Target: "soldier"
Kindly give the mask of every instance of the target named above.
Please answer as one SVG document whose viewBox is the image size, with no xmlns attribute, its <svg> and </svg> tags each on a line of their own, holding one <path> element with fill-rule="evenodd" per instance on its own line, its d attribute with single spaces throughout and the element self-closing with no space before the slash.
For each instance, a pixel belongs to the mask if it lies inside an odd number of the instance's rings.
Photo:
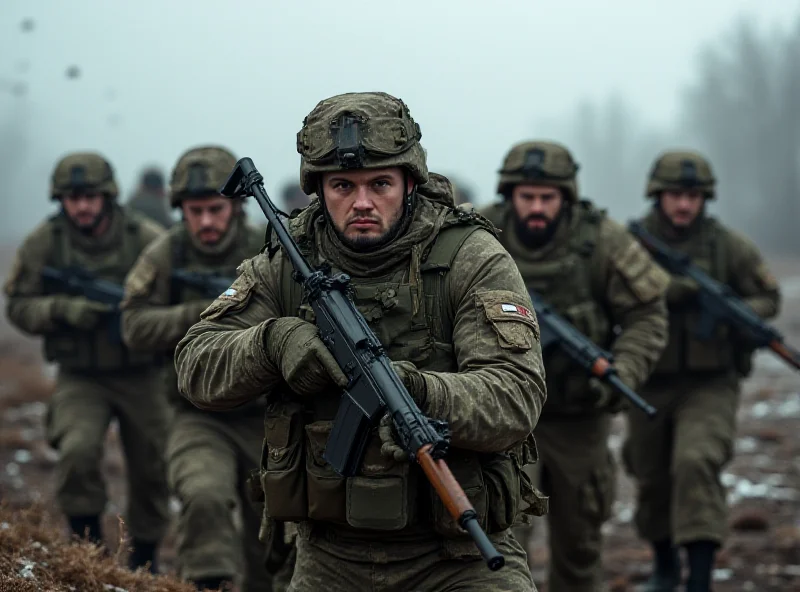
<svg viewBox="0 0 800 592">
<path fill-rule="evenodd" d="M 627 231 L 587 200 L 579 200 L 576 176 L 578 167 L 568 149 L 558 144 L 534 140 L 513 146 L 506 157 L 499 177 L 498 192 L 505 200 L 482 211 L 501 231 L 500 240 L 516 262 L 528 287 L 536 291 L 583 334 L 614 353 L 615 365 L 623 382 L 634 390 L 646 379 L 666 342 L 666 312 L 663 293 L 669 279 Z M 551 560 L 547 588 L 553 592 L 598 591 L 601 586 L 601 526 L 610 516 L 615 493 L 616 467 L 607 444 L 612 414 L 620 410 L 622 403 L 617 394 L 579 368 L 559 351 L 544 351 L 549 398 L 535 432 L 540 459 L 535 476 L 545 494 L 552 497 L 548 518 Z M 520 529 L 515 532 L 528 547 L 531 529 Z M 623 330 L 615 337 L 614 327 L 619 326 Z"/>
<path fill-rule="evenodd" d="M 46 428 L 49 444 L 60 452 L 56 470 L 58 502 L 74 533 L 102 543 L 100 516 L 108 499 L 100 470 L 106 433 L 112 419 L 117 419 L 128 470 L 128 504 L 126 525 L 134 542 L 129 564 L 135 568 L 150 562 L 153 573 L 157 570 L 155 551 L 169 521 L 168 494 L 163 456 L 170 410 L 154 392 L 156 377 L 153 354 L 131 352 L 118 340 L 110 339 L 112 324 L 120 322 L 109 305 L 52 291 L 42 280 L 43 267 L 80 269 L 102 279 L 120 284 L 142 250 L 163 231 L 156 224 L 120 207 L 116 202 L 118 190 L 110 163 L 96 153 L 73 153 L 60 159 L 52 175 L 51 199 L 59 201 L 63 210 L 32 231 L 20 248 L 6 286 L 8 319 L 24 332 L 44 336 L 45 357 L 59 366 L 55 392 L 48 407 Z"/>
<path fill-rule="evenodd" d="M 143 171 L 138 191 L 128 200 L 127 207 L 137 211 L 168 229 L 174 222 L 168 208 L 165 193 L 163 173 L 159 169 L 152 167 Z"/>
<path fill-rule="evenodd" d="M 667 295 L 670 328 L 668 345 L 642 393 L 661 412 L 653 423 L 632 414 L 629 419 L 629 438 L 624 449 L 626 463 L 638 482 L 637 528 L 640 536 L 652 543 L 655 559 L 653 575 L 644 589 L 649 592 L 673 591 L 680 583 L 681 566 L 677 548 L 685 547 L 689 566 L 688 592 L 708 591 L 715 552 L 725 539 L 726 530 L 725 490 L 720 481 L 721 471 L 733 454 L 740 379 L 750 373 L 752 352 L 726 326 L 720 326 L 714 340 L 700 342 L 693 331 L 699 319 L 698 288 L 691 280 L 672 276 Z M 709 161 L 693 151 L 663 152 L 652 166 L 646 194 L 656 202 L 642 223 L 647 230 L 673 248 L 689 255 L 694 263 L 738 294 L 764 319 L 778 314 L 779 288 L 754 244 L 706 214 L 705 201 L 715 198 L 715 181 Z"/>
<path fill-rule="evenodd" d="M 287 214 L 292 212 L 296 209 L 306 208 L 310 202 L 310 198 L 303 191 L 301 186 L 296 183 L 287 183 L 284 187 L 282 192 L 283 208 Z"/>
<path fill-rule="evenodd" d="M 507 529 L 523 513 L 542 513 L 542 503 L 519 468 L 533 457 L 531 433 L 545 397 L 537 323 L 519 273 L 483 218 L 454 210 L 452 187 L 445 203 L 427 198 L 417 188 L 429 179 L 419 128 L 402 101 L 384 93 L 350 93 L 322 100 L 307 117 L 298 136 L 303 191 L 319 197 L 291 221 L 290 230 L 313 266 L 327 265 L 352 275 L 354 301 L 381 340 L 405 385 L 426 415 L 448 421 L 452 434 L 449 463 L 507 564 L 500 572 L 490 572 L 465 533 L 455 524 L 417 466 L 410 464 L 392 440 L 391 428 L 372 432 L 358 476 L 340 478 L 322 456 L 346 380 L 322 341 L 285 253 L 272 241 L 264 253 L 244 263 L 233 286 L 200 315 L 203 321 L 191 328 L 175 352 L 181 392 L 200 407 L 215 411 L 236 407 L 267 392 L 266 435 L 261 474 L 269 516 L 298 523 L 297 560 L 290 590 L 534 590 L 524 552 Z"/>
<path fill-rule="evenodd" d="M 264 430 L 264 402 L 260 398 L 227 413 L 211 413 L 199 410 L 179 395 L 174 365 L 169 363 L 164 378 L 165 395 L 177 411 L 170 432 L 167 457 L 170 486 L 182 503 L 178 526 L 178 560 L 180 576 L 195 583 L 199 590 L 231 586 L 235 575 L 243 572 L 240 568 L 243 544 L 246 567 L 244 590 L 269 590 L 270 584 L 265 568 L 265 549 L 258 539 L 259 517 L 249 502 L 246 480 L 250 471 L 258 469 Z M 200 290 L 185 286 L 171 277 L 173 270 L 180 269 L 200 273 L 235 277 L 237 265 L 258 253 L 263 241 L 262 234 L 247 226 L 242 216 L 242 203 L 219 195 L 218 190 L 236 163 L 236 158 L 225 148 L 209 146 L 193 148 L 180 157 L 174 169 L 170 185 L 171 205 L 181 210 L 183 220 L 147 248 L 126 279 L 123 321 L 123 337 L 132 349 L 161 352 L 171 357 L 176 345 L 212 300 Z M 241 511 L 244 533 L 239 536 L 234 521 L 236 507 Z"/>
</svg>

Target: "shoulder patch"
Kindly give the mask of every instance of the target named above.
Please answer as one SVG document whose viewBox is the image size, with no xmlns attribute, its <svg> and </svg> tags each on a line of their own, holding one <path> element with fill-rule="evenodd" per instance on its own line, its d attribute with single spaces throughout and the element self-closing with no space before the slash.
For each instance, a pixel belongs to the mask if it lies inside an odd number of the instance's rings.
<svg viewBox="0 0 800 592">
<path fill-rule="evenodd" d="M 483 309 L 486 321 L 494 330 L 498 344 L 501 348 L 519 352 L 529 351 L 540 339 L 538 323 L 535 315 L 531 310 L 529 298 L 525 295 L 518 294 L 507 290 L 494 290 L 475 293 L 476 304 Z"/>
<path fill-rule="evenodd" d="M 240 274 L 234 281 L 229 288 L 217 297 L 201 315 L 201 319 L 210 320 L 221 318 L 227 314 L 243 309 L 247 304 L 251 296 L 256 283 L 255 279 L 249 269 L 243 265 L 239 268 Z"/>
</svg>

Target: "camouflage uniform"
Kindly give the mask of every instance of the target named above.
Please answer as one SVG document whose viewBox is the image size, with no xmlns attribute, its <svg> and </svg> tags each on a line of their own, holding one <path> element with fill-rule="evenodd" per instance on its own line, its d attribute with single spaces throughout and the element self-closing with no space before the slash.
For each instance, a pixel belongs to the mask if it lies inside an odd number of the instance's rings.
<svg viewBox="0 0 800 592">
<path fill-rule="evenodd" d="M 271 586 L 264 564 L 266 551 L 258 539 L 258 515 L 249 501 L 246 481 L 250 472 L 258 468 L 263 437 L 263 401 L 256 401 L 225 413 L 210 413 L 199 410 L 179 395 L 174 365 L 169 363 L 164 371 L 163 393 L 175 408 L 176 417 L 170 431 L 167 456 L 170 485 L 183 504 L 178 526 L 178 562 L 181 577 L 202 584 L 213 584 L 212 580 L 231 580 L 241 572 L 242 545 L 245 558 L 245 590 L 270 590 Z M 246 226 L 237 203 L 229 229 L 216 246 L 205 245 L 191 235 L 183 223 L 178 223 L 145 250 L 126 279 L 123 320 L 124 338 L 131 348 L 171 355 L 178 342 L 212 300 L 207 294 L 171 278 L 173 269 L 235 277 L 236 267 L 245 259 L 259 252 L 264 236 Z M 203 147 L 190 150 L 176 164 L 171 183 L 172 206 L 179 207 L 183 199 L 215 197 L 237 159 L 223 148 Z M 240 536 L 234 523 L 234 512 L 237 508 L 242 512 L 244 534 Z"/>
<path fill-rule="evenodd" d="M 614 353 L 616 366 L 624 383 L 635 390 L 648 376 L 666 342 L 666 312 L 663 295 L 668 278 L 627 231 L 588 201 L 579 201 L 576 179 L 577 166 L 566 148 L 550 142 L 527 142 L 514 146 L 505 159 L 497 191 L 507 199 L 482 211 L 501 231 L 500 239 L 515 261 L 528 287 L 536 292 L 592 341 Z M 602 525 L 610 516 L 615 493 L 616 472 L 613 457 L 607 445 L 611 414 L 618 409 L 618 401 L 610 401 L 606 407 L 598 406 L 597 385 L 561 351 L 544 351 L 548 399 L 535 432 L 539 456 L 535 479 L 552 499 L 548 515 L 551 561 L 548 580 L 548 591 L 597 591 L 601 584 Z M 553 237 L 537 250 L 527 247 L 518 238 L 511 192 L 516 184 L 554 186 L 561 190 L 567 210 L 560 215 Z M 514 532 L 528 547 L 531 531 L 521 528 Z M 616 325 L 623 330 L 617 335 L 612 331 Z"/>
<path fill-rule="evenodd" d="M 653 543 L 662 559 L 650 584 L 649 590 L 672 590 L 679 580 L 679 565 L 673 545 L 688 545 L 702 540 L 721 545 L 726 535 L 726 512 L 725 493 L 719 475 L 733 455 L 740 379 L 749 373 L 752 351 L 728 327 L 720 326 L 713 340 L 702 341 L 695 337 L 694 328 L 701 314 L 696 302 L 697 286 L 688 280 L 673 276 L 667 294 L 669 313 L 669 342 L 652 376 L 640 393 L 661 411 L 653 422 L 632 414 L 629 419 L 629 437 L 625 447 L 626 463 L 638 482 L 637 528 L 641 537 Z M 765 319 L 777 315 L 779 303 L 778 286 L 755 246 L 750 241 L 703 213 L 688 229 L 677 231 L 662 214 L 658 203 L 642 221 L 647 230 L 673 248 L 691 256 L 693 262 L 715 279 L 729 286 Z M 698 188 L 711 200 L 714 196 L 714 180 L 709 163 L 700 155 L 690 152 L 666 152 L 654 164 L 646 194 L 657 199 L 662 191 L 671 189 Z"/>
<path fill-rule="evenodd" d="M 357 477 L 340 478 L 322 456 L 340 398 L 338 388 L 298 392 L 306 375 L 319 366 L 303 356 L 309 347 L 322 348 L 316 328 L 297 319 L 314 319 L 284 253 L 273 240 L 266 252 L 243 264 L 231 290 L 211 305 L 175 350 L 180 391 L 200 407 L 216 410 L 228 409 L 267 393 L 266 433 L 261 472 L 267 516 L 298 523 L 297 564 L 289 590 L 534 590 L 523 551 L 508 529 L 521 516 L 544 511 L 521 467 L 533 457 L 531 433 L 545 398 L 538 330 L 520 275 L 482 217 L 455 212 L 447 181 L 438 176 L 433 198 L 416 189 L 405 196 L 403 225 L 392 242 L 369 251 L 353 251 L 332 231 L 322 196 L 290 221 L 290 230 L 313 266 L 327 264 L 352 276 L 354 301 L 401 370 L 404 381 L 428 416 L 448 421 L 452 434 L 448 463 L 480 515 L 480 521 L 507 561 L 499 572 L 490 572 L 463 531 L 455 524 L 417 466 L 383 455 L 380 436 L 372 434 Z M 322 100 L 307 118 L 298 136 L 303 190 L 308 194 L 320 188 L 320 173 L 344 169 L 344 163 L 357 168 L 402 167 L 418 186 L 429 179 L 418 128 L 403 102 L 383 93 L 353 93 Z M 289 326 L 309 333 L 311 341 L 300 351 L 280 351 Z M 343 129 L 362 139 L 354 152 L 343 150 L 336 131 Z M 297 363 L 299 377 L 287 369 Z"/>
<path fill-rule="evenodd" d="M 161 172 L 156 169 L 147 169 L 142 176 L 142 181 L 138 190 L 129 200 L 126 206 L 130 209 L 137 211 L 165 228 L 171 227 L 174 221 L 170 213 L 166 199 L 163 193 L 164 180 Z"/>
<path fill-rule="evenodd" d="M 108 501 L 101 473 L 101 464 L 106 433 L 112 419 L 117 419 L 127 464 L 129 489 L 126 526 L 134 541 L 133 565 L 154 557 L 155 547 L 168 525 L 168 494 L 163 456 L 170 410 L 153 392 L 157 377 L 152 354 L 131 352 L 120 342 L 109 339 L 112 326 L 118 317 L 102 313 L 102 305 L 81 297 L 56 293 L 42 282 L 42 267 L 66 268 L 75 267 L 90 272 L 97 278 L 120 284 L 143 248 L 162 232 L 155 224 L 116 206 L 117 188 L 110 165 L 100 155 L 89 153 L 70 154 L 59 162 L 53 174 L 51 197 L 56 200 L 73 191 L 101 192 L 106 196 L 106 213 L 111 216 L 109 229 L 99 236 L 89 236 L 78 230 L 62 212 L 43 223 L 26 238 L 18 253 L 5 289 L 8 296 L 7 313 L 10 321 L 26 333 L 44 336 L 45 358 L 59 365 L 56 389 L 48 408 L 46 430 L 49 443 L 60 452 L 56 470 L 58 504 L 70 520 L 73 531 L 81 535 L 88 529 L 90 538 L 101 539 L 99 517 Z"/>
</svg>

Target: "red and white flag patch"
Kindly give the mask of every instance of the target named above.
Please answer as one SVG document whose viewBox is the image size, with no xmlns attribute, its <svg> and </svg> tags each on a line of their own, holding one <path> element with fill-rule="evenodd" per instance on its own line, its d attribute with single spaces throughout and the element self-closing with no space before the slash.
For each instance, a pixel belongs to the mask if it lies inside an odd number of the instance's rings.
<svg viewBox="0 0 800 592">
<path fill-rule="evenodd" d="M 513 304 L 503 303 L 501 305 L 501 309 L 504 313 L 509 314 L 516 314 L 533 320 L 533 315 L 530 310 L 522 306 Z"/>
</svg>

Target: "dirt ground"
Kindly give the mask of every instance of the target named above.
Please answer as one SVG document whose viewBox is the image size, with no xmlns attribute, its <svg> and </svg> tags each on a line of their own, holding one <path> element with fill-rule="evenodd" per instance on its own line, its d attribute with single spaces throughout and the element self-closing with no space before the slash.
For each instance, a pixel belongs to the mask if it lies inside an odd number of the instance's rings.
<svg viewBox="0 0 800 592">
<path fill-rule="evenodd" d="M 800 373 L 793 372 L 768 353 L 757 354 L 755 371 L 745 384 L 735 458 L 722 477 L 728 490 L 732 533 L 719 558 L 714 575 L 716 592 L 760 591 L 800 591 Z M 37 341 L 18 334 L 0 314 L 0 499 L 11 508 L 23 508 L 37 502 L 53 507 L 52 477 L 56 455 L 43 440 L 43 420 L 54 368 L 42 364 Z M 619 483 L 619 493 L 612 520 L 606 525 L 605 570 L 610 589 L 616 592 L 632 591 L 649 574 L 650 556 L 647 546 L 637 539 L 632 523 L 634 491 L 631 481 L 621 472 Z M 125 504 L 125 472 L 115 428 L 109 434 L 104 468 L 111 498 L 105 522 L 110 546 L 115 551 L 122 526 L 118 516 Z M 784 296 L 783 311 L 775 323 L 791 343 L 800 347 L 800 261 L 772 261 L 775 272 L 781 279 Z M 542 591 L 548 556 L 545 529 L 541 527 L 533 549 L 534 576 Z M 162 570 L 172 570 L 174 563 L 172 535 L 161 550 Z M 624 437 L 623 421 L 617 420 L 611 446 L 618 453 Z M 0 249 L 0 270 L 5 276 L 11 251 Z"/>
</svg>

